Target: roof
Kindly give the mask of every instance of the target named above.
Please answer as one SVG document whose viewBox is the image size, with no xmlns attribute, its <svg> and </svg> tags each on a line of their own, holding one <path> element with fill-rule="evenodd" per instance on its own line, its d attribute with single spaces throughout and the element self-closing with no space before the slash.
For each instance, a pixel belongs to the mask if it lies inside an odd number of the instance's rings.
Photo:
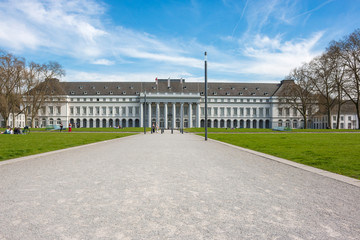
<svg viewBox="0 0 360 240">
<path fill-rule="evenodd" d="M 182 79 L 170 79 L 170 87 L 168 87 L 168 79 L 158 79 L 158 84 L 155 82 L 59 82 L 67 95 L 77 95 L 75 96 L 84 95 L 140 95 L 141 92 L 154 93 L 202 93 L 205 91 L 204 87 L 204 83 L 192 82 L 186 82 Z M 272 96 L 282 84 L 266 83 L 210 83 L 208 85 L 208 96 Z"/>
</svg>

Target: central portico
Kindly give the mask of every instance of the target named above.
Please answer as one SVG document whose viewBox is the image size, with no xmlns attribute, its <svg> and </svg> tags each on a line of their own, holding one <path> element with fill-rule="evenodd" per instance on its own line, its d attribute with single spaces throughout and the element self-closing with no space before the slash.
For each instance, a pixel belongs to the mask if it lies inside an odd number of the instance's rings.
<svg viewBox="0 0 360 240">
<path fill-rule="evenodd" d="M 199 93 L 147 93 L 143 92 L 145 93 L 140 93 L 140 102 L 141 126 L 151 127 L 153 124 L 165 129 L 174 128 L 183 128 L 200 127 L 200 107 L 201 97 Z M 146 118 L 145 123 L 144 122 L 144 113 Z M 145 103 L 147 112 L 145 114 Z"/>
</svg>

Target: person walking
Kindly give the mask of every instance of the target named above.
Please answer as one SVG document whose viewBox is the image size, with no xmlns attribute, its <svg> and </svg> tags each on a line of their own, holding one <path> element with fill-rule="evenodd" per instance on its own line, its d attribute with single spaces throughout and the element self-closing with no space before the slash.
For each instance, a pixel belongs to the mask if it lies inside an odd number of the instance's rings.
<svg viewBox="0 0 360 240">
<path fill-rule="evenodd" d="M 60 127 L 60 132 L 62 132 L 63 128 L 63 124 L 61 122 Z"/>
<path fill-rule="evenodd" d="M 72 127 L 71 123 L 69 123 L 69 127 L 68 131 L 71 132 L 72 131 L 71 127 Z"/>
</svg>

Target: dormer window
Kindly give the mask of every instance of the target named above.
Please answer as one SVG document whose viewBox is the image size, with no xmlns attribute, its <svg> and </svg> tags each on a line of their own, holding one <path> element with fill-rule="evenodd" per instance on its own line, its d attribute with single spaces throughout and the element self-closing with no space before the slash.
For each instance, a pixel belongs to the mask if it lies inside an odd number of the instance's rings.
<svg viewBox="0 0 360 240">
<path fill-rule="evenodd" d="M 52 89 L 51 94 L 54 94 L 54 90 L 53 91 Z"/>
<path fill-rule="evenodd" d="M 252 96 L 256 95 L 256 93 L 251 93 Z"/>
<path fill-rule="evenodd" d="M 71 91 L 70 94 L 73 95 L 76 93 L 73 91 Z"/>
<path fill-rule="evenodd" d="M 217 92 L 213 92 L 213 95 L 217 95 Z"/>
<path fill-rule="evenodd" d="M 235 90 L 235 88 L 233 87 L 231 87 L 231 90 Z"/>
<path fill-rule="evenodd" d="M 168 88 L 169 89 L 171 89 L 170 85 Z"/>
<path fill-rule="evenodd" d="M 140 92 L 135 92 L 136 95 L 140 94 L 138 93 Z"/>
<path fill-rule="evenodd" d="M 96 94 L 99 95 L 100 93 L 100 91 L 97 91 Z"/>
<path fill-rule="evenodd" d="M 186 85 L 185 87 L 184 85 L 183 89 L 187 89 Z"/>
<path fill-rule="evenodd" d="M 243 95 L 243 93 L 241 92 L 239 92 L 239 95 Z"/>
<path fill-rule="evenodd" d="M 83 89 L 83 86 L 79 86 L 79 89 Z"/>
<path fill-rule="evenodd" d="M 127 93 L 124 91 L 121 93 L 124 95 Z"/>
<path fill-rule="evenodd" d="M 222 87 L 218 87 L 219 90 L 222 90 Z"/>
<path fill-rule="evenodd" d="M 117 89 L 120 89 L 122 87 L 118 86 L 117 85 Z"/>
<path fill-rule="evenodd" d="M 244 87 L 243 90 L 247 90 L 247 87 Z"/>
<path fill-rule="evenodd" d="M 258 88 L 257 86 L 256 90 L 260 90 L 259 86 Z"/>
<path fill-rule="evenodd" d="M 95 89 L 95 86 L 92 86 L 92 89 Z"/>
<path fill-rule="evenodd" d="M 83 94 L 86 95 L 87 95 L 87 91 L 84 91 Z"/>
<path fill-rule="evenodd" d="M 132 89 L 135 87 L 131 86 L 128 88 Z"/>
<path fill-rule="evenodd" d="M 151 88 L 155 90 L 157 88 L 154 86 Z"/>
<path fill-rule="evenodd" d="M 204 95 L 204 92 L 200 92 L 200 95 Z"/>
<path fill-rule="evenodd" d="M 226 92 L 226 95 L 230 95 L 230 92 Z"/>
<path fill-rule="evenodd" d="M 263 94 L 267 96 L 269 94 L 266 92 Z"/>
<path fill-rule="evenodd" d="M 114 93 L 111 91 L 108 93 L 111 95 Z"/>
</svg>

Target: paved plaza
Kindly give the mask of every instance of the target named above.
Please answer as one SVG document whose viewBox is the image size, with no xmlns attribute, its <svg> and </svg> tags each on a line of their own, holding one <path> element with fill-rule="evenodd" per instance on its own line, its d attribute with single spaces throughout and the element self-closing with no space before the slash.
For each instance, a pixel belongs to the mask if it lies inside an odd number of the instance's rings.
<svg viewBox="0 0 360 240">
<path fill-rule="evenodd" d="M 0 163 L 0 239 L 182 239 L 356 239 L 360 238 L 360 188 L 356 186 L 268 159 L 242 150 L 213 141 L 204 141 L 201 137 L 191 134 L 167 134 L 141 134 L 124 138 L 8 161 Z"/>
</svg>

